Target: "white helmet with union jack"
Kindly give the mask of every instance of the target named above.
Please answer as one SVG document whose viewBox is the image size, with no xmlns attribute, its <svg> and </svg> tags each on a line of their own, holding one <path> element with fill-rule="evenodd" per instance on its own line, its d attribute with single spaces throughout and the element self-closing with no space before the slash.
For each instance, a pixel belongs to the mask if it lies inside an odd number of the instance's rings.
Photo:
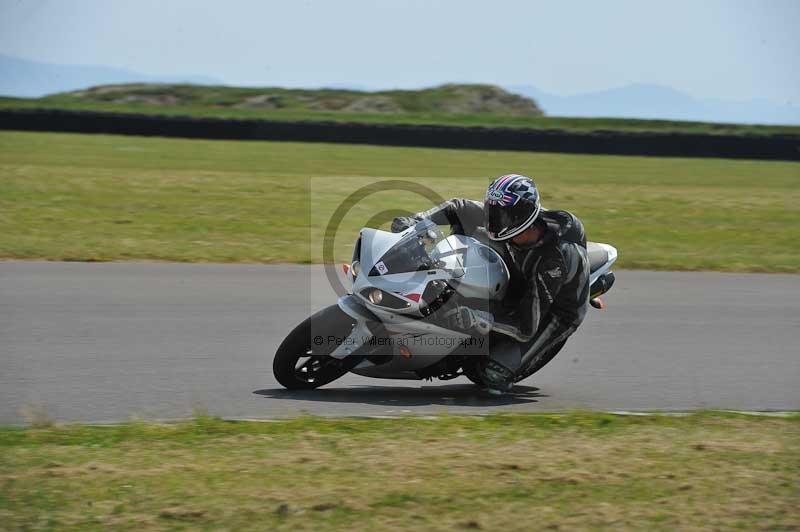
<svg viewBox="0 0 800 532">
<path fill-rule="evenodd" d="M 507 174 L 494 180 L 488 187 L 484 203 L 484 224 L 490 238 L 499 241 L 510 239 L 521 233 L 532 225 L 539 214 L 541 208 L 538 190 L 532 180 L 526 176 L 515 174 Z"/>
</svg>

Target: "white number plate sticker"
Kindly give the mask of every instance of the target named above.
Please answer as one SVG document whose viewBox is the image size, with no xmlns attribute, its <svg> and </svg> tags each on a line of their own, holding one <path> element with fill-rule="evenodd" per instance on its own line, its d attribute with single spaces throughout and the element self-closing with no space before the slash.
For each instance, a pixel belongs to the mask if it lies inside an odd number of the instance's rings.
<svg viewBox="0 0 800 532">
<path fill-rule="evenodd" d="M 385 265 L 383 261 L 378 261 L 375 266 L 378 271 L 381 275 L 388 273 L 388 269 Z"/>
</svg>

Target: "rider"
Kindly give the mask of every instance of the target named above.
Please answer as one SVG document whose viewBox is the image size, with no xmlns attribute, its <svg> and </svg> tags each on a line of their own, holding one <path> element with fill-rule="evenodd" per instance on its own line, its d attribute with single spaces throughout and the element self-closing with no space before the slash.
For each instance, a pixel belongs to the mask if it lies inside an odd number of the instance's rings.
<svg viewBox="0 0 800 532">
<path fill-rule="evenodd" d="M 503 306 L 506 310 L 493 314 L 462 306 L 449 312 L 454 325 L 471 333 L 484 335 L 491 334 L 489 356 L 483 358 L 478 366 L 478 377 L 490 393 L 501 394 L 510 390 L 515 382 L 534 372 L 551 360 L 581 323 L 586 313 L 589 297 L 589 267 L 584 229 L 579 219 L 569 212 L 541 208 L 538 190 L 530 178 L 516 174 L 507 174 L 496 179 L 488 186 L 484 203 L 465 199 L 451 199 L 432 209 L 407 217 L 394 218 L 391 231 L 401 232 L 425 217 L 440 225 L 450 224 L 455 232 L 471 236 L 481 231 L 498 244 L 495 248 L 502 253 L 512 275 Z"/>
</svg>

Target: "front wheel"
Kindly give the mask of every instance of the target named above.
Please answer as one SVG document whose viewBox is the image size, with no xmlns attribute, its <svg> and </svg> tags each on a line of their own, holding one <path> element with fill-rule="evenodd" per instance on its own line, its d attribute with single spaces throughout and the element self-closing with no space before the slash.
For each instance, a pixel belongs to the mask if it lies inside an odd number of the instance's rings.
<svg viewBox="0 0 800 532">
<path fill-rule="evenodd" d="M 540 370 L 558 354 L 565 344 L 567 340 L 563 340 L 544 353 L 541 353 L 531 366 L 522 374 L 515 378 L 513 382 L 517 383 L 532 375 Z"/>
<path fill-rule="evenodd" d="M 343 359 L 337 359 L 328 355 L 336 349 L 336 342 L 328 341 L 329 337 L 346 338 L 351 332 L 356 322 L 336 305 L 332 305 L 314 314 L 292 330 L 276 351 L 273 362 L 273 373 L 278 382 L 287 389 L 313 389 L 332 382 L 350 371 L 361 359 L 357 356 L 348 356 Z M 313 340 L 320 337 L 324 340 L 319 344 Z"/>
</svg>

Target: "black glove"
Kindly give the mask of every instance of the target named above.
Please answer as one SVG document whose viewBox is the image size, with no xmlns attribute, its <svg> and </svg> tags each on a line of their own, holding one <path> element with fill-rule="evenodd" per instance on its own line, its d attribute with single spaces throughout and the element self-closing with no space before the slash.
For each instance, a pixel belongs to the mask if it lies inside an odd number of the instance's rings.
<svg viewBox="0 0 800 532">
<path fill-rule="evenodd" d="M 396 217 L 393 221 L 391 227 L 391 232 L 395 233 L 399 233 L 404 231 L 407 229 L 416 225 L 419 219 L 412 217 Z"/>
</svg>

